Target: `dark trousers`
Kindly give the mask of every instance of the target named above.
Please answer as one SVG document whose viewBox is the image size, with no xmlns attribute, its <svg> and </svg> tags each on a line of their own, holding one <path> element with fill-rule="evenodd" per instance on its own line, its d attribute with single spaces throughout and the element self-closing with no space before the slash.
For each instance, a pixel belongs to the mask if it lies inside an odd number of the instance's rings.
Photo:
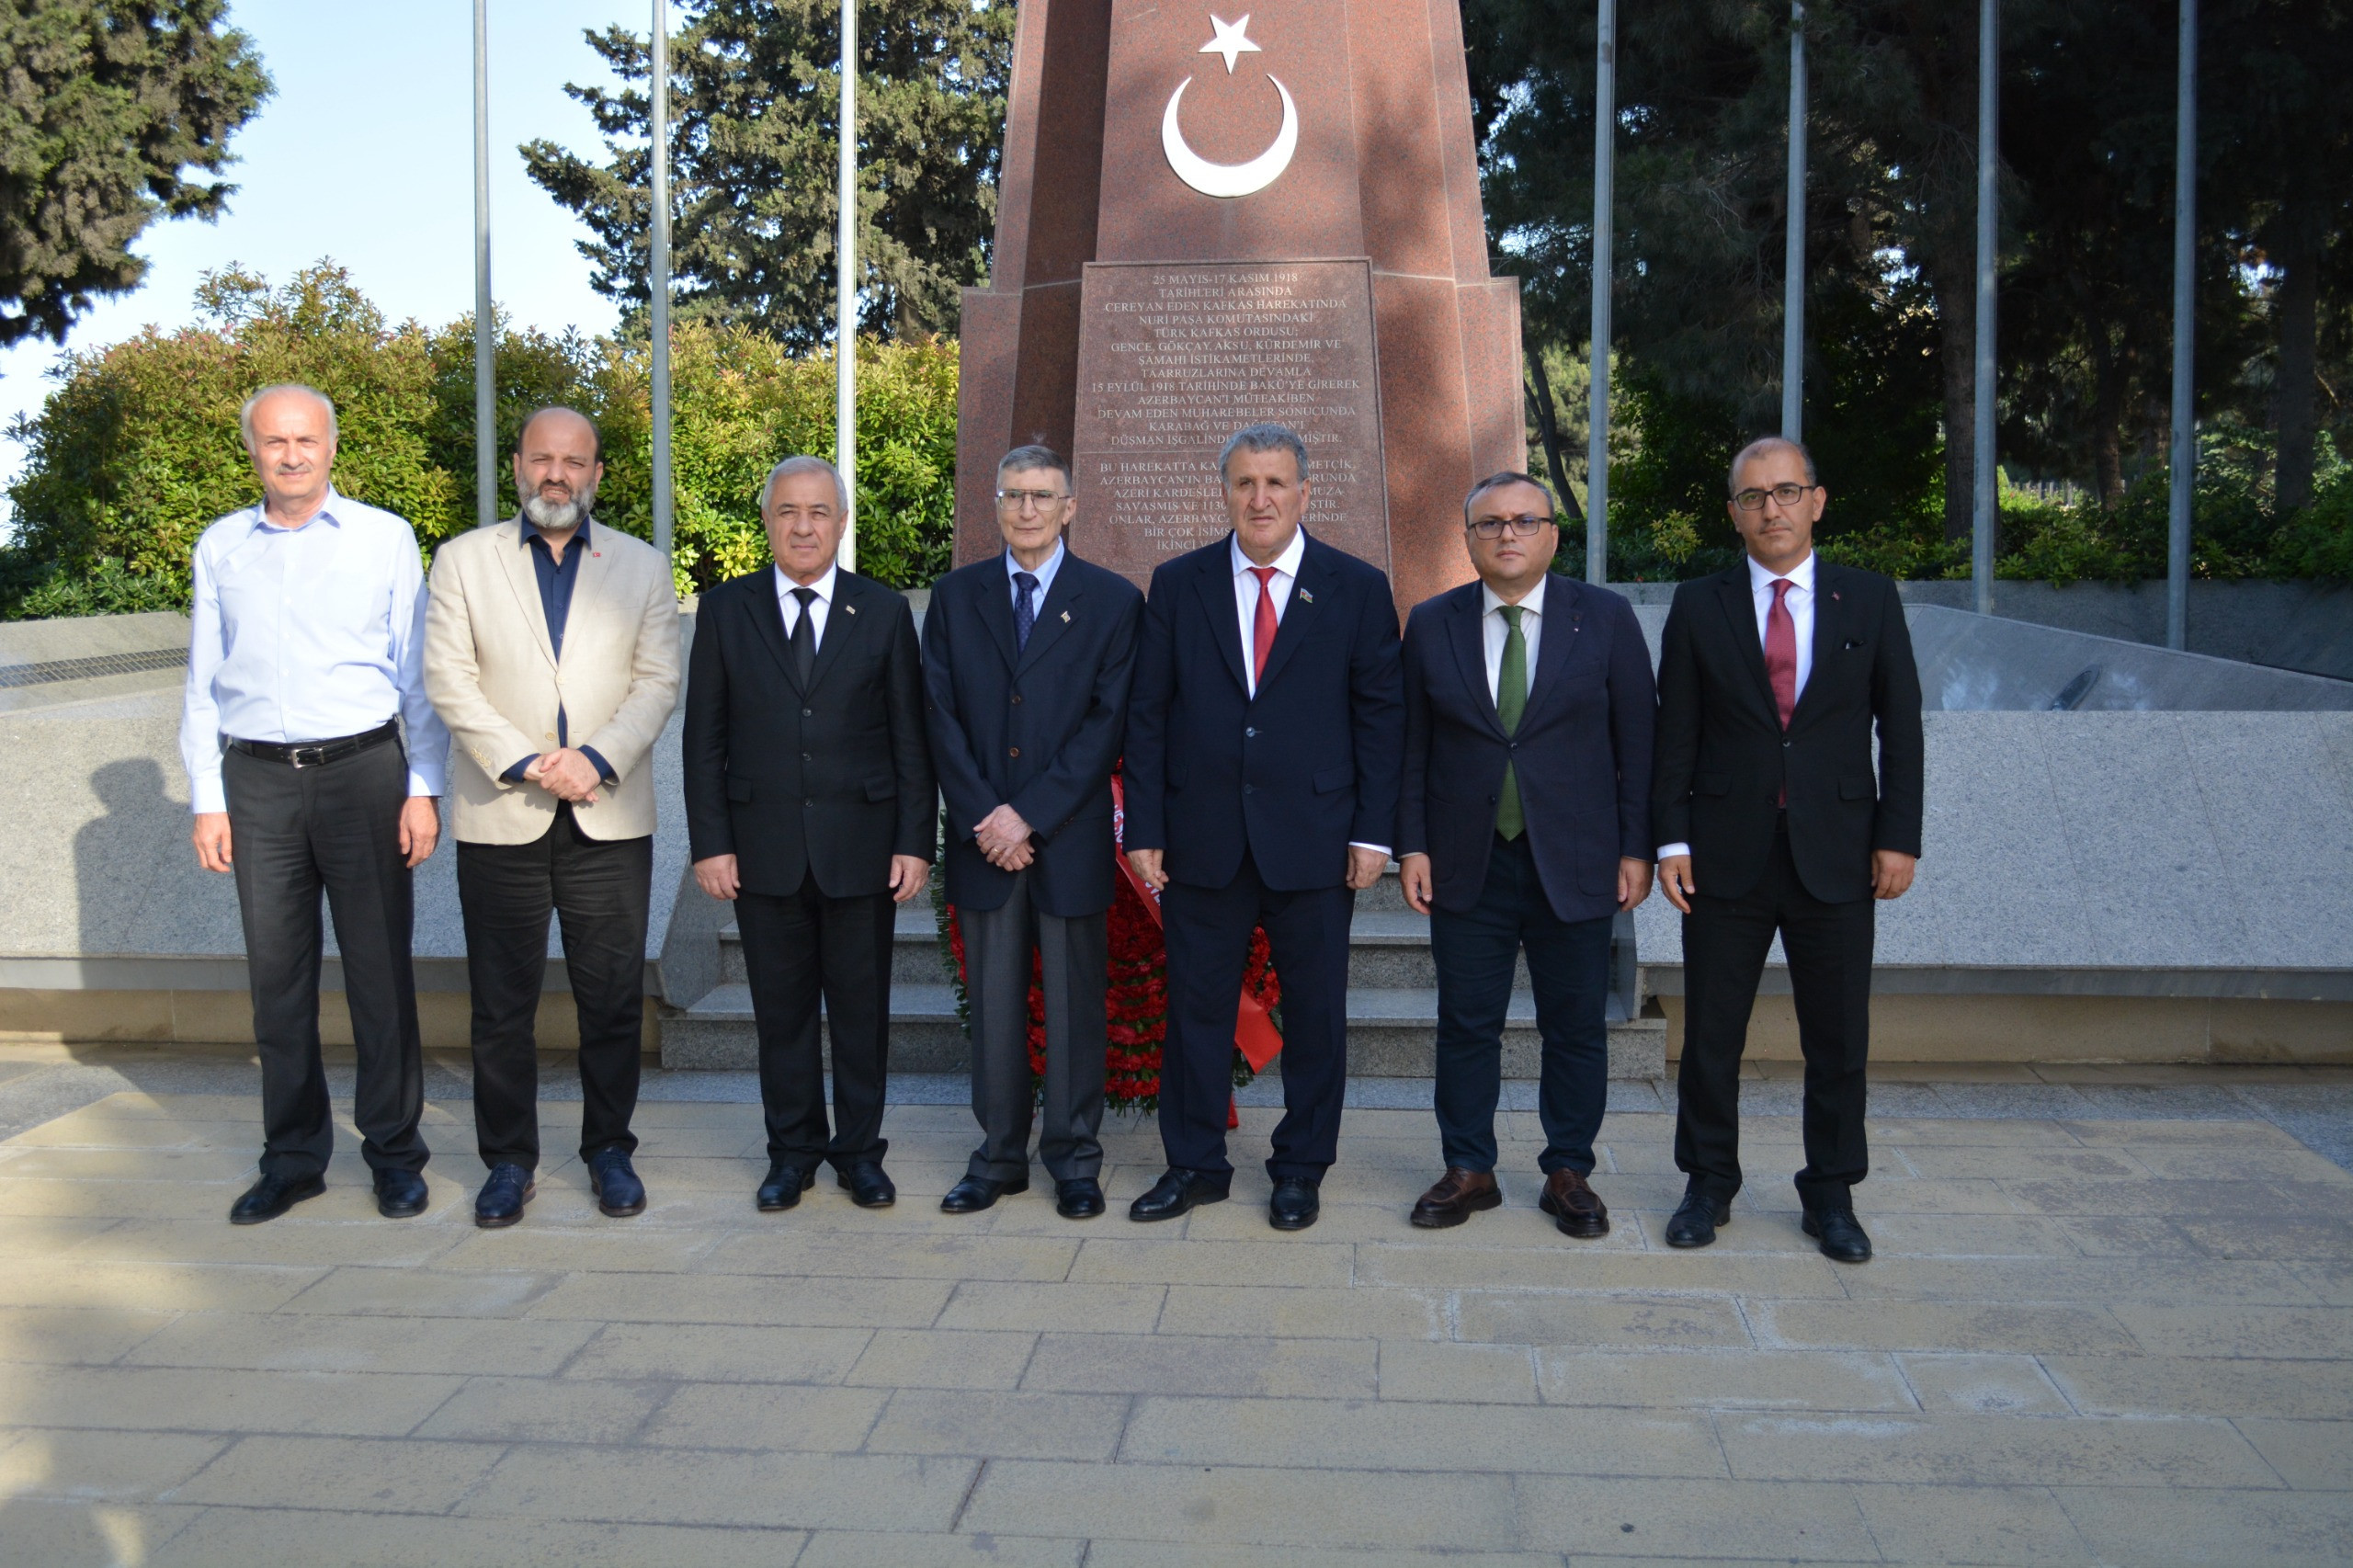
<svg viewBox="0 0 2353 1568">
<path fill-rule="evenodd" d="M 327 764 L 300 767 L 227 750 L 222 768 L 263 1085 L 264 1174 L 296 1179 L 324 1172 L 334 1148 L 333 1125 L 318 1028 L 323 891 L 335 924 L 357 1056 L 354 1115 L 365 1160 L 373 1169 L 419 1171 L 429 1156 L 420 1134 L 423 1062 L 412 963 L 413 882 L 398 842 L 399 816 L 407 795 L 407 770 L 402 744 L 389 742 Z"/>
<path fill-rule="evenodd" d="M 884 1157 L 888 1143 L 881 1136 L 887 1074 L 891 959 L 895 905 L 888 893 L 830 899 L 819 890 L 813 874 L 805 874 L 799 890 L 786 896 L 740 892 L 735 908 L 755 1014 L 769 1157 L 807 1169 L 828 1160 L 838 1169 Z M 829 1139 L 819 1025 L 820 995 L 830 1032 L 834 1084 L 833 1129 Z"/>
<path fill-rule="evenodd" d="M 1224 1147 L 1240 993 L 1253 928 L 1264 925 L 1281 990 L 1283 1117 L 1274 1131 L 1267 1171 L 1276 1181 L 1297 1176 L 1318 1182 L 1336 1157 L 1347 1074 L 1346 1003 L 1349 932 L 1356 894 L 1344 885 L 1294 892 L 1269 890 L 1247 852 L 1233 882 L 1212 889 L 1171 881 L 1163 895 L 1169 998 L 1159 1109 L 1161 1131 L 1169 1165 L 1228 1180 L 1233 1170 Z"/>
<path fill-rule="evenodd" d="M 1781 937 L 1788 962 L 1804 1062 L 1802 1130 L 1807 1164 L 1794 1180 L 1806 1208 L 1845 1206 L 1849 1187 L 1867 1176 L 1866 1069 L 1874 926 L 1873 898 L 1826 904 L 1805 892 L 1793 861 L 1783 816 L 1759 884 L 1738 899 L 1695 894 L 1683 925 L 1686 990 L 1685 1035 L 1679 1070 L 1676 1159 L 1694 1187 L 1727 1199 L 1742 1187 L 1737 1125 L 1738 1074 L 1757 986 L 1774 934 Z"/>
<path fill-rule="evenodd" d="M 1596 1165 L 1592 1143 L 1605 1116 L 1608 1090 L 1607 1004 L 1612 917 L 1562 921 L 1547 899 L 1526 835 L 1515 841 L 1495 838 L 1478 904 L 1466 913 L 1432 910 L 1431 942 L 1438 983 L 1435 1102 L 1446 1166 L 1492 1172 L 1498 1157 L 1493 1121 L 1500 1093 L 1502 1040 L 1518 952 L 1526 949 L 1542 1046 L 1539 1113 L 1548 1143 L 1539 1165 L 1547 1174 L 1566 1168 L 1589 1176 Z"/>
<path fill-rule="evenodd" d="M 1104 1105 L 1107 1039 L 1108 914 L 1057 917 L 1035 907 L 1031 870 L 1015 875 L 1006 903 L 995 910 L 957 910 L 964 943 L 972 1044 L 972 1105 L 983 1139 L 970 1159 L 968 1174 L 1003 1182 L 1027 1179 L 1033 1108 L 1040 1097 L 1033 1090 L 1029 1051 L 1029 994 L 1034 969 L 1042 993 L 1045 1064 L 1038 1157 L 1056 1181 L 1099 1176 L 1103 1154 L 1098 1134 Z"/>
<path fill-rule="evenodd" d="M 578 1067 L 583 1093 L 581 1153 L 584 1159 L 607 1149 L 636 1150 L 630 1124 L 639 1089 L 642 1041 L 643 973 L 652 862 L 650 836 L 602 842 L 584 835 L 566 802 L 544 835 L 523 845 L 457 844 L 457 876 L 468 951 L 478 1147 L 485 1165 L 514 1164 L 535 1170 L 540 1158 L 535 1020 L 544 983 L 551 913 L 560 917 L 563 953 L 578 1020 Z"/>
</svg>

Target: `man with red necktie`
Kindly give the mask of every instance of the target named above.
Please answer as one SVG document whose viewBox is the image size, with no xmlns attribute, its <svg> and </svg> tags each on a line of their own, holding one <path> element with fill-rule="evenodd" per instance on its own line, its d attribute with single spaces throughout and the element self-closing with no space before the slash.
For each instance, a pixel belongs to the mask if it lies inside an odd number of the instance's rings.
<svg viewBox="0 0 2353 1568">
<path fill-rule="evenodd" d="M 1224 1141 L 1240 990 L 1253 927 L 1265 926 L 1282 992 L 1284 1116 L 1272 1133 L 1270 1224 L 1295 1232 L 1315 1222 L 1322 1177 L 1335 1157 L 1346 1078 L 1346 989 L 1354 894 L 1380 878 L 1393 841 L 1403 758 L 1404 709 L 1398 620 L 1388 579 L 1378 568 L 1311 538 L 1302 528 L 1309 494 L 1307 450 L 1296 433 L 1280 425 L 1253 425 L 1227 440 L 1220 468 L 1232 532 L 1213 544 L 1168 560 L 1154 572 L 1139 644 L 1125 749 L 1125 845 L 1136 875 L 1162 895 L 1169 998 L 1158 1114 L 1169 1169 L 1130 1210 L 1134 1221 L 1167 1220 L 1226 1197 L 1233 1175 Z"/>
<path fill-rule="evenodd" d="M 1921 848 L 1923 787 L 1922 699 L 1897 586 L 1882 574 L 1819 561 L 1812 539 L 1827 500 L 1810 456 L 1799 443 L 1769 437 L 1745 447 L 1731 464 L 1729 513 L 1747 553 L 1739 566 L 1679 586 L 1662 637 L 1652 821 L 1660 841 L 1660 884 L 1683 916 L 1686 998 L 1675 1156 L 1688 1186 L 1664 1239 L 1680 1248 L 1711 1244 L 1742 1183 L 1737 1129 L 1738 1072 L 1756 990 L 1775 935 L 1784 943 L 1805 1065 L 1802 1127 L 1807 1165 L 1795 1176 L 1806 1231 L 1834 1260 L 1859 1263 L 1872 1256 L 1870 1238 L 1854 1215 L 1850 1189 L 1867 1176 L 1866 1075 L 1875 900 L 1897 899 L 1910 887 Z"/>
</svg>

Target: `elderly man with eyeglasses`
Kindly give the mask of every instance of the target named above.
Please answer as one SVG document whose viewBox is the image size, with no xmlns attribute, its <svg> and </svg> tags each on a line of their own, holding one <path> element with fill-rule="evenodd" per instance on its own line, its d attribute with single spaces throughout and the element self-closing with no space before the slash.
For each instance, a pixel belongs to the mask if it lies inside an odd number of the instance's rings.
<svg viewBox="0 0 2353 1568">
<path fill-rule="evenodd" d="M 1502 1039 L 1518 956 L 1528 957 L 1542 1046 L 1539 1114 L 1546 1138 L 1539 1206 L 1570 1237 L 1597 1238 L 1609 1231 L 1608 1210 L 1588 1183 L 1608 1096 L 1607 999 L 1613 916 L 1640 903 L 1652 888 L 1648 799 L 1655 698 L 1647 648 L 1631 606 L 1622 597 L 1549 571 L 1559 542 L 1552 494 L 1531 475 L 1506 472 L 1479 482 L 1465 499 L 1466 542 L 1478 579 L 1417 606 L 1404 634 L 1406 744 L 1397 842 L 1404 893 L 1412 908 L 1429 916 L 1438 989 L 1435 1102 L 1446 1169 L 1410 1214 L 1420 1228 L 1452 1227 L 1501 1204 L 1494 1118 L 1499 1098 Z"/>
<path fill-rule="evenodd" d="M 1859 1264 L 1871 1256 L 1871 1241 L 1854 1215 L 1850 1189 L 1867 1175 L 1866 1071 L 1875 901 L 1899 898 L 1910 886 L 1922 845 L 1923 740 L 1919 683 L 1896 584 L 1882 574 L 1819 561 L 1813 538 L 1827 500 L 1811 458 L 1800 444 L 1769 437 L 1744 448 L 1730 467 L 1728 514 L 1746 550 L 1739 565 L 1679 586 L 1663 634 L 1653 815 L 1665 893 L 1684 915 L 1685 1029 L 1679 1069 L 1676 1158 L 1688 1186 L 1663 1239 L 1679 1248 L 1711 1244 L 1743 1180 L 1737 1149 L 1738 1071 L 1760 974 L 1777 933 L 1786 953 L 1804 1062 L 1802 1131 L 1807 1165 L 1795 1177 L 1805 1231 L 1833 1260 Z"/>
</svg>

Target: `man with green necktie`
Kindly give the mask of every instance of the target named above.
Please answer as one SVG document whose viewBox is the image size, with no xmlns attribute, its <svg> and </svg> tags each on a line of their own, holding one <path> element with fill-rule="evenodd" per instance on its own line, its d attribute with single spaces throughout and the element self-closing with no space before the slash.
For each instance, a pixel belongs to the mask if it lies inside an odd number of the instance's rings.
<svg viewBox="0 0 2353 1568">
<path fill-rule="evenodd" d="M 1416 1226 L 1449 1227 L 1503 1203 L 1493 1122 L 1500 1091 L 1502 1039 L 1518 958 L 1527 952 L 1542 1050 L 1539 1113 L 1546 1137 L 1539 1206 L 1570 1236 L 1606 1235 L 1608 1211 L 1587 1180 L 1607 1099 L 1607 1025 L 1610 937 L 1615 913 L 1637 906 L 1651 890 L 1648 796 L 1655 699 L 1649 653 L 1631 607 L 1621 597 L 1550 572 L 1558 540 L 1551 493 L 1529 474 L 1500 473 L 1479 483 L 1465 502 L 1466 546 L 1479 579 L 1417 606 L 1405 631 L 1406 748 L 1397 845 L 1406 901 L 1429 918 L 1438 988 L 1435 1097 L 1446 1172 L 1412 1211 Z"/>
</svg>

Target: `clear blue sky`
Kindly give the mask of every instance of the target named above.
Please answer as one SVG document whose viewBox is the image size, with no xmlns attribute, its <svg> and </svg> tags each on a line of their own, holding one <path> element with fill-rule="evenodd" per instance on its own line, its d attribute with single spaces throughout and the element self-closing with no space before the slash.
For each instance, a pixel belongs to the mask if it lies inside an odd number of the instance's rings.
<svg viewBox="0 0 2353 1568">
<path fill-rule="evenodd" d="M 152 265 L 140 290 L 99 305 L 68 335 L 70 350 L 117 343 L 153 323 L 169 328 L 192 320 L 192 294 L 201 272 L 236 262 L 277 282 L 321 257 L 333 257 L 393 320 L 413 316 L 438 324 L 470 313 L 472 304 L 472 0 L 414 0 L 398 6 L 269 0 L 232 0 L 231 21 L 255 40 L 278 90 L 230 145 L 241 160 L 226 176 L 241 187 L 217 223 L 182 221 L 153 224 L 134 248 Z M 642 32 L 650 23 L 651 0 L 489 0 L 494 295 L 520 325 L 610 331 L 616 309 L 589 287 L 589 265 L 574 247 L 586 231 L 527 178 L 517 145 L 540 135 L 584 152 L 599 147 L 586 112 L 563 95 L 564 84 L 611 81 L 581 33 L 620 21 Z M 40 405 L 58 351 L 42 342 L 0 352 L 0 429 Z M 0 486 L 15 477 L 22 448 L 0 436 Z"/>
</svg>

